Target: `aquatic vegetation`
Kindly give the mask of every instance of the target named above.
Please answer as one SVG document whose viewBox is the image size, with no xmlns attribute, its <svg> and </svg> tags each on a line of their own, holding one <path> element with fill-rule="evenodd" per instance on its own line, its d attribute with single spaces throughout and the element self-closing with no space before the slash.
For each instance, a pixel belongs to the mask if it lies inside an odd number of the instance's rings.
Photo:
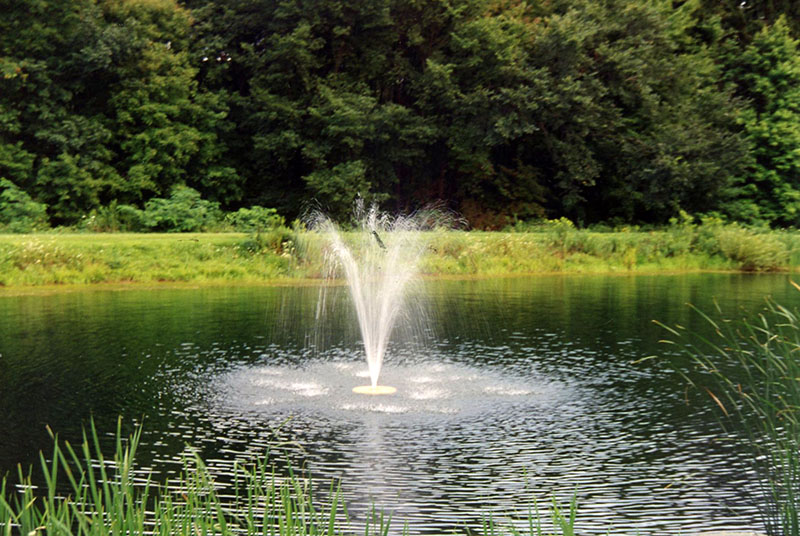
<svg viewBox="0 0 800 536">
<path fill-rule="evenodd" d="M 19 467 L 15 485 L 7 477 L 0 481 L 0 534 L 85 536 L 126 534 L 199 535 L 329 536 L 357 534 L 387 536 L 393 517 L 374 507 L 360 530 L 351 522 L 339 488 L 331 483 L 324 501 L 314 501 L 310 478 L 286 465 L 280 473 L 279 466 L 267 453 L 259 459 L 235 464 L 233 488 L 223 490 L 197 455 L 185 458 L 180 476 L 175 481 L 159 482 L 136 465 L 136 453 L 140 443 L 142 428 L 138 427 L 131 436 L 124 437 L 118 420 L 115 450 L 111 458 L 104 456 L 98 433 L 93 423 L 77 447 L 54 438 L 54 450 L 50 458 L 40 455 L 42 486 L 34 485 L 32 475 Z M 528 515 L 526 532 L 486 515 L 482 526 L 484 535 L 523 534 L 543 536 L 547 533 L 537 510 L 530 509 Z M 566 510 L 554 499 L 551 512 L 554 536 L 573 536 L 577 505 L 574 498 Z"/>
<path fill-rule="evenodd" d="M 759 480 L 763 521 L 769 535 L 800 536 L 800 318 L 797 312 L 768 300 L 765 310 L 756 317 L 739 320 L 716 319 L 705 313 L 697 311 L 714 329 L 717 338 L 702 338 L 682 328 L 667 328 L 673 337 L 670 342 L 680 345 L 697 370 L 682 373 L 690 384 L 708 395 L 721 412 L 723 426 L 735 438 L 745 443 L 752 454 L 752 465 Z"/>
</svg>

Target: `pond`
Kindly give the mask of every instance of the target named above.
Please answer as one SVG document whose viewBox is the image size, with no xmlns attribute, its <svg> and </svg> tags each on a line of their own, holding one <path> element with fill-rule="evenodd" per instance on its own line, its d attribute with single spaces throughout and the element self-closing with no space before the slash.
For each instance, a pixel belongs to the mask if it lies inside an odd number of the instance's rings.
<svg viewBox="0 0 800 536">
<path fill-rule="evenodd" d="M 702 529 L 752 529 L 760 526 L 745 456 L 721 437 L 712 402 L 701 397 L 689 397 L 660 340 L 667 335 L 653 320 L 704 331 L 704 323 L 685 306 L 689 302 L 711 312 L 715 301 L 730 315 L 760 309 L 767 294 L 790 306 L 800 305 L 800 295 L 783 275 L 698 274 L 645 276 L 556 276 L 458 281 L 430 280 L 414 291 L 425 301 L 425 332 L 398 332 L 387 353 L 380 382 L 399 388 L 391 397 L 368 397 L 351 393 L 368 375 L 344 287 L 327 289 L 339 312 L 316 329 L 314 318 L 321 289 L 313 286 L 237 288 L 93 290 L 0 298 L 0 474 L 31 462 L 51 445 L 45 426 L 74 441 L 91 416 L 102 431 L 113 432 L 118 414 L 129 424 L 144 422 L 143 466 L 163 478 L 174 474 L 186 449 L 196 449 L 223 483 L 235 460 L 261 456 L 271 444 L 291 442 L 277 452 L 309 470 L 322 491 L 338 480 L 353 518 L 360 519 L 373 505 L 392 513 L 398 533 L 406 522 L 411 534 L 462 533 L 488 516 L 513 520 L 536 501 L 544 509 L 553 496 L 566 502 L 575 494 L 579 503 L 578 526 L 583 534 L 689 534 Z"/>
</svg>

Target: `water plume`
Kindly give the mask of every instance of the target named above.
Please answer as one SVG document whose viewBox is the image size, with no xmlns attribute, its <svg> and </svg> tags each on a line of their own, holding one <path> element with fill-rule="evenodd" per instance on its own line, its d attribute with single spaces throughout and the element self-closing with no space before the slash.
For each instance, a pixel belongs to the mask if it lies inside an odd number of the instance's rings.
<svg viewBox="0 0 800 536">
<path fill-rule="evenodd" d="M 345 277 L 356 313 L 370 375 L 371 389 L 363 389 L 359 392 L 381 394 L 391 391 L 379 389 L 378 380 L 389 341 L 398 319 L 404 314 L 408 285 L 417 276 L 419 261 L 427 246 L 430 230 L 447 225 L 448 217 L 445 212 L 431 207 L 408 215 L 390 215 L 381 211 L 374 205 L 367 207 L 361 201 L 355 206 L 355 230 L 345 231 L 322 213 L 314 214 L 311 228 L 322 233 L 326 239 L 326 270 L 328 277 L 336 277 L 341 273 Z M 325 296 L 323 291 L 318 308 L 318 316 L 324 308 Z"/>
</svg>

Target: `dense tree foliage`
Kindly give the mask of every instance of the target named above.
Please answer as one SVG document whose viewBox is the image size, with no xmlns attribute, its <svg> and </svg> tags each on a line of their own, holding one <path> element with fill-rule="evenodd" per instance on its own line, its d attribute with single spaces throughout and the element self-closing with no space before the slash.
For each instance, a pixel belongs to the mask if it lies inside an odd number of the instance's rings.
<svg viewBox="0 0 800 536">
<path fill-rule="evenodd" d="M 192 192 L 194 204 L 228 210 L 267 205 L 291 220 L 313 203 L 344 219 L 358 196 L 381 202 L 389 209 L 407 209 L 441 199 L 480 227 L 499 227 L 520 219 L 567 217 L 576 222 L 660 223 L 678 215 L 714 212 L 738 220 L 783 225 L 800 224 L 800 61 L 796 52 L 800 13 L 794 1 L 628 0 L 219 0 L 0 0 L 0 147 L 0 215 L 15 214 L 25 205 L 40 226 L 43 206 L 52 224 L 70 224 L 112 206 L 146 209 L 168 221 L 169 199 Z"/>
<path fill-rule="evenodd" d="M 225 165 L 220 135 L 225 129 L 226 105 L 212 93 L 200 89 L 187 49 L 191 15 L 171 0 L 70 0 L 29 0 L 6 2 L 0 20 L 0 69 L 3 75 L 0 97 L 0 174 L 45 203 L 55 223 L 72 223 L 88 211 L 114 200 L 139 203 L 180 183 L 196 185 L 210 195 L 225 200 L 240 196 L 240 182 L 234 168 Z"/>
<path fill-rule="evenodd" d="M 734 207 L 742 218 L 765 220 L 783 225 L 800 226 L 800 58 L 797 40 L 792 37 L 784 18 L 780 18 L 774 25 L 764 27 L 743 50 L 737 47 L 725 50 L 726 78 L 732 82 L 738 95 L 749 104 L 742 109 L 739 120 L 750 145 L 751 163 L 748 170 L 748 180 L 740 198 Z"/>
</svg>

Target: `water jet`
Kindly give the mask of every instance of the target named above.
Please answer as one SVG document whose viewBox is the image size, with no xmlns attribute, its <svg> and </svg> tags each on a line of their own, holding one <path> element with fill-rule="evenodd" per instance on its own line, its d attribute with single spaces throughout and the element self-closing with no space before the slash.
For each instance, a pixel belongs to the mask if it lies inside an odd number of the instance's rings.
<svg viewBox="0 0 800 536">
<path fill-rule="evenodd" d="M 326 264 L 329 277 L 336 277 L 340 271 L 345 277 L 356 314 L 370 376 L 370 385 L 353 388 L 354 393 L 374 395 L 391 394 L 397 390 L 393 387 L 378 385 L 378 379 L 389 341 L 398 319 L 403 316 L 408 284 L 417 274 L 419 260 L 424 252 L 430 233 L 424 231 L 443 225 L 446 217 L 441 211 L 429 208 L 409 215 L 392 216 L 380 211 L 376 205 L 366 208 L 360 200 L 355 209 L 356 226 L 354 231 L 343 231 L 325 215 L 318 213 L 314 215 L 311 227 L 323 233 L 327 241 Z M 324 303 L 324 294 L 319 301 Z"/>
</svg>

